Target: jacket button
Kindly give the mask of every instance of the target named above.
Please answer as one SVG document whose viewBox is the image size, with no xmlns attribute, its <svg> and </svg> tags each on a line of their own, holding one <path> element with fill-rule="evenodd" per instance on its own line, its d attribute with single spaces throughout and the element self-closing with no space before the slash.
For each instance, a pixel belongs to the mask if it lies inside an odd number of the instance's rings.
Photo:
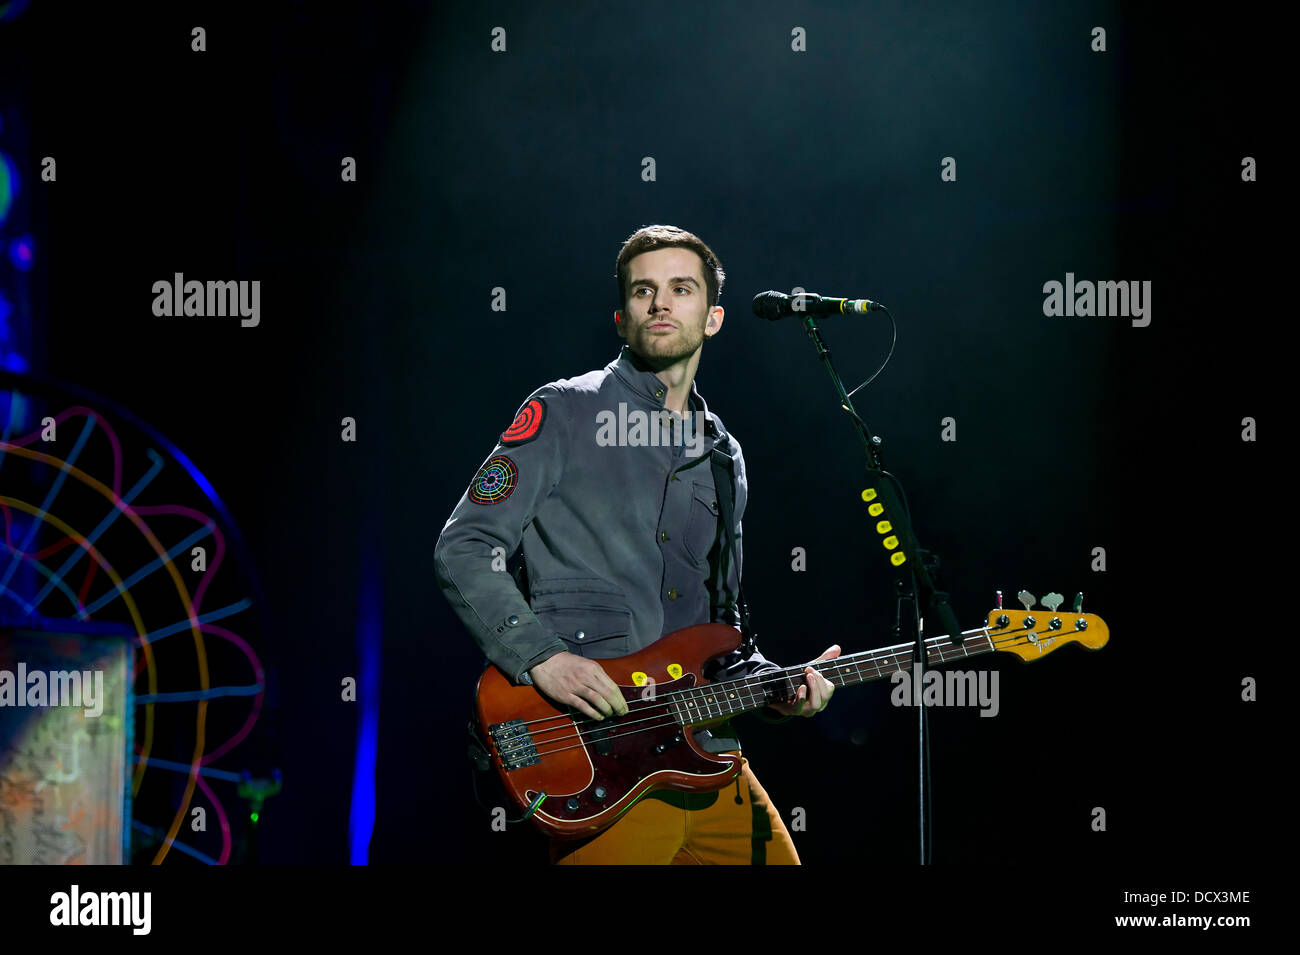
<svg viewBox="0 0 1300 955">
<path fill-rule="evenodd" d="M 518 616 L 511 614 L 507 619 L 507 623 L 511 626 L 515 626 L 518 624 L 519 620 Z"/>
<path fill-rule="evenodd" d="M 585 638 L 585 631 L 580 630 L 575 633 L 575 638 L 580 641 Z"/>
<path fill-rule="evenodd" d="M 669 539 L 667 534 L 665 533 L 667 532 L 661 532 L 661 537 L 660 535 L 661 542 L 666 541 Z"/>
<path fill-rule="evenodd" d="M 668 595 L 669 599 L 675 600 L 679 594 L 675 588 L 668 591 Z"/>
<path fill-rule="evenodd" d="M 656 398 L 663 398 L 664 394 L 665 394 L 664 389 L 657 389 L 655 393 Z"/>
</svg>

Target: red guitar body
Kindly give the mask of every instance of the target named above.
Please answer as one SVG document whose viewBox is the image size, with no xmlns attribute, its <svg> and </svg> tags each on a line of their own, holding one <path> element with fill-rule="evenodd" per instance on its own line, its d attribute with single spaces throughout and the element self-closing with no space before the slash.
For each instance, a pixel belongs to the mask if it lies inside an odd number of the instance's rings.
<svg viewBox="0 0 1300 955">
<path fill-rule="evenodd" d="M 625 657 L 595 660 L 618 686 L 629 705 L 629 713 L 596 721 L 579 713 L 559 710 L 531 686 L 516 686 L 493 665 L 481 676 L 475 696 L 479 726 L 503 785 L 520 806 L 528 807 L 544 792 L 547 797 L 530 816 L 548 837 L 574 838 L 593 834 L 608 826 L 644 796 L 657 788 L 700 793 L 720 790 L 740 774 L 740 756 L 707 753 L 697 747 L 692 730 L 663 703 L 663 695 L 706 684 L 700 671 L 707 661 L 737 648 L 741 634 L 732 627 L 711 622 L 675 631 L 640 652 Z"/>
</svg>

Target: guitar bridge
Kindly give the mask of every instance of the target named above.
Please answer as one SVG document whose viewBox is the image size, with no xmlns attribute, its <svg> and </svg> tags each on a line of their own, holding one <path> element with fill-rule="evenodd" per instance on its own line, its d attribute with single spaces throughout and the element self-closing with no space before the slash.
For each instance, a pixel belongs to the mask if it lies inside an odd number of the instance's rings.
<svg viewBox="0 0 1300 955">
<path fill-rule="evenodd" d="M 503 766 L 508 771 L 534 765 L 540 762 L 536 747 L 522 718 L 490 725 L 488 731 Z"/>
</svg>

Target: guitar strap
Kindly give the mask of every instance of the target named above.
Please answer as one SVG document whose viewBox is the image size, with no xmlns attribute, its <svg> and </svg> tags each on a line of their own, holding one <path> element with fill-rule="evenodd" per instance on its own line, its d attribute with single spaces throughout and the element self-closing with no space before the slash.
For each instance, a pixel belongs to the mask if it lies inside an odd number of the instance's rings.
<svg viewBox="0 0 1300 955">
<path fill-rule="evenodd" d="M 730 566 L 735 561 L 734 518 L 734 459 L 720 448 L 726 446 L 720 444 L 711 453 L 711 464 L 724 532 L 724 545 L 720 556 L 721 580 L 725 582 L 728 578 Z M 744 598 L 743 584 L 738 573 L 738 589 L 737 598 L 742 640 L 740 649 L 744 657 L 749 657 L 755 650 L 755 641 L 750 622 L 747 604 Z"/>
</svg>

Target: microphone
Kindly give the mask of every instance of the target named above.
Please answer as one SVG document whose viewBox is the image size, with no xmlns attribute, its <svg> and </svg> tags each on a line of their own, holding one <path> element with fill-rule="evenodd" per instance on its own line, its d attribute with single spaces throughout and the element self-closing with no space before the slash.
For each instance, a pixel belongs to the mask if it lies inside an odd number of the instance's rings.
<svg viewBox="0 0 1300 955">
<path fill-rule="evenodd" d="M 770 290 L 756 295 L 753 300 L 753 311 L 760 318 L 775 320 L 786 317 L 808 315 L 821 317 L 853 313 L 860 314 L 883 309 L 879 303 L 866 299 L 853 300 L 841 298 L 824 297 L 816 293 L 804 293 L 794 296 Z"/>
</svg>

